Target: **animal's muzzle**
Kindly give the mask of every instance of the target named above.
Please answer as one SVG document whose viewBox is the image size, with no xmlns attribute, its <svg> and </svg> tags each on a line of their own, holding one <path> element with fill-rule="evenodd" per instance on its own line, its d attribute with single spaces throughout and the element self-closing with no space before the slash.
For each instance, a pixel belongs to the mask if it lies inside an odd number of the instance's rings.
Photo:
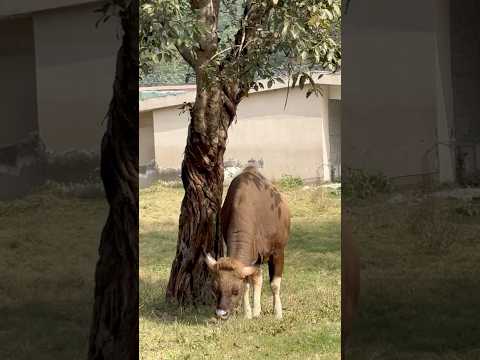
<svg viewBox="0 0 480 360">
<path fill-rule="evenodd" d="M 221 309 L 216 309 L 216 313 L 217 317 L 218 317 L 222 319 L 227 319 L 229 314 L 228 311 Z"/>
</svg>

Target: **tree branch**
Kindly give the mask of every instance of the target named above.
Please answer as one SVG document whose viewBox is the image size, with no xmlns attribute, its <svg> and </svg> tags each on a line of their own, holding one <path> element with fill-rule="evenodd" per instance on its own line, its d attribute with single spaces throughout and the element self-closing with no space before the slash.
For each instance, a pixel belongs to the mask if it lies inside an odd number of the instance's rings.
<svg viewBox="0 0 480 360">
<path fill-rule="evenodd" d="M 190 0 L 190 5 L 193 12 L 197 14 L 197 20 L 201 30 L 197 36 L 198 47 L 194 49 L 195 57 L 195 64 L 194 68 L 197 76 L 197 88 L 201 88 L 209 81 L 209 77 L 207 73 L 207 69 L 211 58 L 215 55 L 218 49 L 219 38 L 218 37 L 218 24 L 220 5 L 220 0 Z"/>
<path fill-rule="evenodd" d="M 176 44 L 175 46 L 177 50 L 185 61 L 193 68 L 195 68 L 196 60 L 196 58 L 194 52 L 190 50 L 190 49 L 183 45 Z"/>
<path fill-rule="evenodd" d="M 258 27 L 273 8 L 277 2 L 273 1 L 267 4 L 250 0 L 246 4 L 241 21 L 242 25 L 235 35 L 235 42 L 228 56 L 224 60 L 221 65 L 221 69 L 229 68 L 232 69 L 234 64 L 237 63 L 239 59 L 245 59 L 249 50 L 249 46 L 255 43 L 258 33 L 257 31 Z M 237 83 L 237 89 L 240 91 L 236 94 L 237 102 L 246 94 L 245 89 L 251 85 Z M 246 61 L 234 71 L 238 74 L 245 73 L 245 69 L 248 65 L 248 61 Z"/>
<path fill-rule="evenodd" d="M 237 53 L 233 52 L 232 51 L 232 55 L 237 58 L 244 54 L 247 50 L 246 44 L 250 43 L 256 38 L 258 25 L 260 25 L 267 14 L 270 12 L 274 5 L 272 1 L 267 4 L 268 5 L 253 3 L 250 0 L 246 5 L 243 17 L 241 21 L 243 25 L 241 29 L 240 28 L 235 37 L 235 45 L 239 46 Z"/>
</svg>

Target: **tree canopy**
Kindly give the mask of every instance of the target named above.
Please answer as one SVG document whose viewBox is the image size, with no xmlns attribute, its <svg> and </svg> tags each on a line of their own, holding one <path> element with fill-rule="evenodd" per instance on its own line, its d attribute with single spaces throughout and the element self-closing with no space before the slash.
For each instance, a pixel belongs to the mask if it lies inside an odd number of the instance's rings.
<svg viewBox="0 0 480 360">
<path fill-rule="evenodd" d="M 235 79 L 248 88 L 256 88 L 264 86 L 257 80 L 267 78 L 269 87 L 276 81 L 283 81 L 278 74 L 288 74 L 292 77 L 293 87 L 297 81 L 302 88 L 307 81 L 313 84 L 314 80 L 311 76 L 313 70 L 336 71 L 341 65 L 340 28 L 341 11 L 340 0 L 305 0 L 301 1 L 285 0 L 140 0 L 140 65 L 143 76 L 150 72 L 154 64 L 184 61 L 192 68 L 196 75 L 203 77 L 202 87 L 213 81 L 225 81 Z"/>
</svg>

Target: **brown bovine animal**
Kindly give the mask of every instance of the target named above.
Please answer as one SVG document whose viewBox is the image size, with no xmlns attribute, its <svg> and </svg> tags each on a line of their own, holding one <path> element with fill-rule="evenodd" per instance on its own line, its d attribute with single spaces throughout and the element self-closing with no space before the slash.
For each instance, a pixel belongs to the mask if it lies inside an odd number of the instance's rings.
<svg viewBox="0 0 480 360">
<path fill-rule="evenodd" d="M 352 237 L 351 225 L 345 220 L 345 216 L 342 214 L 342 231 L 341 240 L 342 244 L 341 253 L 341 268 L 342 272 L 341 277 L 341 329 L 341 345 L 342 359 L 345 359 L 346 342 L 351 332 L 353 318 L 355 314 L 358 304 L 360 288 L 359 265 L 358 255 Z"/>
<path fill-rule="evenodd" d="M 216 309 L 216 315 L 225 320 L 243 297 L 244 311 L 247 318 L 252 318 L 252 310 L 250 306 L 249 288 L 253 285 L 253 317 L 259 316 L 261 312 L 260 300 L 262 283 L 262 268 L 253 264 L 268 260 L 270 283 L 273 296 L 274 315 L 278 318 L 282 318 L 282 307 L 280 299 L 280 287 L 284 263 L 284 250 L 289 236 L 290 226 L 290 213 L 286 203 L 280 194 L 266 178 L 261 175 L 255 167 L 248 167 L 232 181 L 221 211 L 222 231 L 227 248 L 227 257 L 216 260 L 210 255 L 206 255 L 206 263 L 215 276 L 213 285 L 217 300 Z"/>
</svg>

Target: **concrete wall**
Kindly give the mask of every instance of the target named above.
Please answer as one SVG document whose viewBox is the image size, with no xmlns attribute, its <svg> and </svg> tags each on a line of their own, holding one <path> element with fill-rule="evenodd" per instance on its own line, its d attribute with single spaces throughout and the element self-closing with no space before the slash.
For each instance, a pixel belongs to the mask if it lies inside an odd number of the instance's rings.
<svg viewBox="0 0 480 360">
<path fill-rule="evenodd" d="M 454 106 L 455 130 L 457 140 L 463 145 L 459 151 L 468 154 L 465 160 L 465 167 L 466 175 L 480 171 L 480 123 L 479 119 L 480 109 L 480 35 L 480 24 L 477 18 L 480 8 L 480 3 L 475 0 L 465 0 L 460 2 L 456 1 L 451 1 L 451 15 L 452 54 Z"/>
<path fill-rule="evenodd" d="M 453 69 L 454 91 L 456 134 L 458 140 L 463 141 L 476 140 L 480 142 L 480 123 L 478 114 L 480 113 L 480 104 L 479 100 L 480 92 L 480 24 L 478 20 L 478 15 L 480 11 L 480 3 L 475 0 L 464 0 L 460 2 L 452 0 L 452 33 Z"/>
<path fill-rule="evenodd" d="M 0 34 L 5 34 L 0 37 L 0 77 L 1 81 L 0 92 L 0 147 L 17 143 L 25 138 L 29 132 L 38 130 L 37 121 L 35 59 L 34 48 L 33 27 L 31 19 L 27 18 L 0 21 Z"/>
<path fill-rule="evenodd" d="M 10 199 L 24 195 L 33 187 L 43 183 L 45 178 L 44 171 L 44 164 L 40 161 L 43 154 L 37 151 L 38 143 L 31 138 L 31 133 L 38 130 L 37 119 L 34 42 L 33 35 L 33 25 L 30 18 L 16 18 L 18 19 L 4 20 L 0 21 L 0 74 L 0 200 Z"/>
<path fill-rule="evenodd" d="M 453 96 L 452 77 L 450 25 L 450 0 L 438 0 L 434 2 L 435 35 L 436 51 L 436 62 L 435 67 L 437 75 L 436 80 L 437 127 L 437 140 L 439 144 L 437 147 L 439 179 L 442 182 L 452 182 L 455 178 L 455 146 L 453 142 L 454 130 Z"/>
<path fill-rule="evenodd" d="M 258 94 L 253 93 L 239 106 L 238 115 L 239 122 L 233 124 L 230 130 L 228 147 L 224 159 L 234 159 L 246 163 L 251 159 L 263 159 L 264 163 L 263 173 L 269 178 L 278 178 L 285 174 L 295 175 L 305 178 L 324 178 L 328 173 L 324 175 L 324 160 L 328 158 L 325 149 L 327 145 L 324 133 L 326 131 L 324 115 L 322 111 L 322 102 L 328 102 L 328 87 L 323 87 L 325 98 L 313 97 L 306 99 L 304 90 L 295 89 L 290 92 L 286 109 L 284 110 L 287 91 L 284 89 Z"/>
<path fill-rule="evenodd" d="M 115 71 L 116 53 L 120 44 L 119 33 L 121 29 L 116 19 L 112 19 L 96 28 L 95 24 L 100 15 L 93 10 L 98 9 L 98 4 L 84 5 L 37 13 L 34 14 L 34 21 L 37 75 L 38 115 L 41 135 L 48 148 L 58 151 L 73 149 L 98 150 L 104 129 L 102 123 L 107 111 L 112 94 L 112 87 Z"/>
<path fill-rule="evenodd" d="M 475 15 L 480 11 L 480 5 L 477 1 L 467 0 L 460 3 L 451 1 L 451 26 L 453 59 L 452 57 L 454 100 L 455 134 L 460 146 L 457 151 L 467 155 L 465 159 L 465 176 L 480 172 L 480 123 L 477 118 L 480 111 L 480 105 L 478 100 L 480 96 L 480 71 L 478 65 L 480 61 L 480 25 Z"/>
<path fill-rule="evenodd" d="M 269 116 L 273 114 L 278 114 L 311 117 L 318 117 L 320 113 L 319 104 L 320 98 L 313 96 L 306 100 L 305 92 L 297 88 L 291 90 L 287 101 L 287 93 L 286 88 L 276 90 L 257 93 L 253 92 L 245 99 L 239 105 L 237 114 L 238 118 L 246 118 L 254 116 Z M 325 86 L 323 89 L 327 91 Z M 287 105 L 285 109 L 285 102 Z M 329 97 L 327 92 L 326 96 Z"/>
<path fill-rule="evenodd" d="M 330 162 L 333 166 L 332 170 L 335 170 L 334 177 L 336 178 L 341 176 L 341 127 L 342 123 L 341 100 L 329 100 L 329 118 L 330 154 Z"/>
<path fill-rule="evenodd" d="M 154 135 L 155 157 L 156 164 L 162 168 L 171 168 L 176 169 L 180 168 L 184 150 L 186 145 L 186 140 L 188 129 L 189 117 L 186 112 L 181 114 L 177 106 L 168 108 L 160 109 L 153 112 Z M 140 141 L 140 146 L 144 145 Z"/>
<path fill-rule="evenodd" d="M 154 131 L 153 130 L 153 116 L 152 112 L 148 112 L 144 113 L 140 113 L 139 118 L 139 166 L 145 165 L 155 159 Z"/>
<path fill-rule="evenodd" d="M 321 178 L 329 181 L 330 169 L 328 165 L 328 152 L 324 150 L 329 148 L 328 112 L 329 95 L 328 86 L 323 86 L 324 97 L 319 97 L 312 96 L 307 100 L 304 92 L 297 89 L 291 90 L 285 111 L 286 89 L 252 94 L 239 105 L 237 122 L 233 124 L 229 132 L 229 137 L 225 160 L 234 159 L 246 164 L 251 158 L 258 160 L 263 159 L 264 163 L 263 173 L 270 178 L 278 178 L 284 174 L 289 174 L 309 178 Z M 186 142 L 188 120 L 188 114 L 179 114 L 180 110 L 174 107 L 155 110 L 153 116 L 155 135 L 155 147 L 156 161 L 159 166 L 165 168 L 179 168 L 181 163 Z"/>
<path fill-rule="evenodd" d="M 449 103 L 448 83 L 440 80 L 448 79 L 448 33 L 441 25 L 449 26 L 444 13 L 439 19 L 440 8 L 435 0 L 393 2 L 381 0 L 373 0 L 366 2 L 352 2 L 349 12 L 343 19 L 343 107 L 342 158 L 343 165 L 373 171 L 380 171 L 389 176 L 418 181 L 414 175 L 436 172 L 439 168 L 437 147 L 438 129 L 442 131 L 441 139 L 448 141 Z M 450 167 L 445 173 L 446 178 L 453 173 L 450 162 L 441 165 Z M 450 155 L 443 157 L 452 159 Z"/>
</svg>

